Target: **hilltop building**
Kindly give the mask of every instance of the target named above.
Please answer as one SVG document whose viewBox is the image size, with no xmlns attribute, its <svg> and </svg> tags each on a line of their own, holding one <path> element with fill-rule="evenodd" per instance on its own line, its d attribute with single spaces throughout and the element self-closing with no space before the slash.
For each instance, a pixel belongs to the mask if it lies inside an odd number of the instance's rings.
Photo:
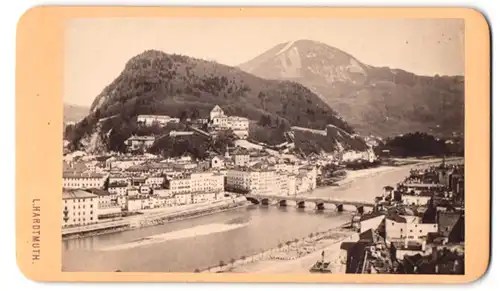
<svg viewBox="0 0 500 291">
<path fill-rule="evenodd" d="M 125 143 L 129 151 L 146 150 L 150 148 L 154 143 L 155 141 L 155 137 L 153 136 L 139 136 L 133 135 L 126 140 Z"/>
<path fill-rule="evenodd" d="M 216 105 L 210 112 L 209 128 L 213 131 L 232 130 L 234 134 L 240 138 L 245 139 L 248 137 L 249 125 L 249 121 L 247 118 L 236 116 L 226 116 L 224 112 L 220 106 Z"/>
<path fill-rule="evenodd" d="M 169 116 L 165 115 L 138 115 L 137 118 L 137 123 L 143 125 L 148 126 L 152 126 L 156 124 L 160 126 L 164 126 L 168 123 L 173 122 L 173 123 L 177 123 L 180 121 L 179 118 L 173 118 Z"/>
</svg>

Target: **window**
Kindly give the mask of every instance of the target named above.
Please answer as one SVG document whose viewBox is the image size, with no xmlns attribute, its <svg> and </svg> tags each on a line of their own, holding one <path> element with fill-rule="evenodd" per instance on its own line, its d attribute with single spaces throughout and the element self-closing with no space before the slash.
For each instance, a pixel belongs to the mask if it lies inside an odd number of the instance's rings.
<svg viewBox="0 0 500 291">
<path fill-rule="evenodd" d="M 410 230 L 411 234 L 413 231 L 414 230 Z"/>
<path fill-rule="evenodd" d="M 401 227 L 400 232 L 403 232 L 403 229 Z"/>
<path fill-rule="evenodd" d="M 393 227 L 394 226 L 394 222 L 392 222 Z"/>
</svg>

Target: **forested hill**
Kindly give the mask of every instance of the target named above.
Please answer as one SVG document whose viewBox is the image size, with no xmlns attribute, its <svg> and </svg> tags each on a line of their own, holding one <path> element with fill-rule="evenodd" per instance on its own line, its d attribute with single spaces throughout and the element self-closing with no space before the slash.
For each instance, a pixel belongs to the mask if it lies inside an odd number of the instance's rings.
<svg viewBox="0 0 500 291">
<path fill-rule="evenodd" d="M 119 76 L 96 97 L 92 105 L 90 114 L 73 129 L 72 138 L 73 144 L 77 144 L 95 131 L 98 121 L 111 117 L 109 121 L 101 122 L 103 132 L 108 132 L 112 129 L 115 134 L 134 126 L 137 114 L 164 114 L 175 117 L 184 118 L 207 117 L 210 110 L 216 105 L 220 105 L 228 114 L 246 117 L 252 120 L 271 120 L 269 126 L 288 128 L 293 125 L 312 128 L 324 129 L 328 124 L 332 124 L 348 132 L 353 132 L 352 128 L 345 122 L 323 101 L 315 94 L 305 87 L 297 83 L 289 81 L 265 80 L 235 68 L 208 61 L 153 50 L 149 50 L 130 59 Z"/>
</svg>

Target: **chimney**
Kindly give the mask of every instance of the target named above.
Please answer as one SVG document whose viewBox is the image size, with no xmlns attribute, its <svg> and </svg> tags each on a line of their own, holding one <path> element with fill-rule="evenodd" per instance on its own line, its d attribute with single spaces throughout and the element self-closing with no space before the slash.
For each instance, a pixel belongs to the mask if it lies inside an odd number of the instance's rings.
<svg viewBox="0 0 500 291">
<path fill-rule="evenodd" d="M 422 245 L 421 243 L 422 247 L 422 252 L 423 250 L 425 253 L 426 248 L 426 240 L 424 237 L 422 240 Z"/>
<path fill-rule="evenodd" d="M 404 242 L 404 248 L 407 249 L 408 247 L 408 238 L 406 235 Z"/>
</svg>

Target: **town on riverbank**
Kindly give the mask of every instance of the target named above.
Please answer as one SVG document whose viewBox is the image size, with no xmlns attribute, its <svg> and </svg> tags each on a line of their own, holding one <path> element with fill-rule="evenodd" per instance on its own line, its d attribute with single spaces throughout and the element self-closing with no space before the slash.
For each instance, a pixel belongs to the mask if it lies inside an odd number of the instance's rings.
<svg viewBox="0 0 500 291">
<path fill-rule="evenodd" d="M 376 197 L 374 209 L 367 213 L 353 215 L 350 223 L 322 232 L 312 233 L 306 237 L 280 243 L 276 247 L 248 257 L 242 257 L 202 270 L 202 272 L 269 273 L 305 273 L 309 272 L 332 273 L 367 274 L 464 274 L 465 238 L 464 199 L 464 162 L 459 160 L 449 165 L 443 163 L 438 166 L 422 166 L 417 169 L 412 169 L 407 177 L 394 187 L 389 185 L 380 190 L 382 195 Z"/>
<path fill-rule="evenodd" d="M 68 240 L 159 225 L 179 220 L 217 213 L 248 205 L 258 197 L 266 201 L 271 197 L 278 197 L 278 205 L 285 206 L 287 200 L 294 201 L 300 209 L 307 199 L 316 200 L 310 195 L 315 189 L 330 188 L 335 197 L 335 187 L 345 187 L 359 179 L 372 177 L 382 173 L 393 171 L 402 166 L 415 165 L 409 177 L 400 184 L 386 187 L 386 193 L 373 201 L 343 201 L 356 207 L 351 223 L 340 228 L 336 226 L 326 231 L 312 233 L 305 237 L 280 243 L 276 248 L 225 262 L 207 269 L 193 271 L 216 272 L 296 272 L 310 271 L 331 273 L 374 272 L 398 272 L 408 255 L 426 257 L 434 241 L 427 242 L 429 233 L 443 235 L 450 226 L 439 227 L 439 221 L 450 221 L 445 216 L 456 217 L 441 211 L 435 211 L 434 222 L 429 222 L 428 208 L 445 207 L 449 213 L 463 213 L 463 168 L 449 165 L 440 157 L 393 157 L 383 150 L 377 155 L 374 148 L 377 144 L 372 140 L 367 147 L 343 149 L 329 153 L 305 154 L 301 148 L 295 148 L 294 139 L 311 130 L 304 128 L 295 128 L 295 134 L 288 134 L 290 141 L 277 147 L 255 142 L 248 138 L 249 120 L 241 117 L 227 116 L 220 107 L 215 106 L 207 119 L 191 120 L 187 131 L 171 130 L 167 136 L 172 139 L 197 136 L 210 139 L 217 147 L 203 158 L 195 155 L 176 155 L 154 154 L 149 150 L 161 142 L 162 136 L 132 136 L 125 141 L 126 153 L 104 152 L 97 154 L 66 150 L 63 160 L 62 239 Z M 178 126 L 183 120 L 159 115 L 139 115 L 136 122 L 144 128 Z M 389 270 L 379 270 L 379 265 L 365 249 L 372 246 L 379 250 L 383 245 L 391 250 L 391 264 L 399 266 Z M 315 202 L 320 211 L 327 202 L 335 204 L 337 211 L 344 211 L 343 205 L 336 201 L 326 201 L 324 196 L 321 202 Z M 393 237 L 393 229 L 386 230 L 389 219 L 389 229 L 396 221 L 400 230 L 399 237 Z M 366 213 L 359 203 L 374 208 Z M 333 130 L 332 126 L 327 132 L 313 133 L 323 137 Z M 421 168 L 443 161 L 440 167 Z M 363 261 L 363 267 L 353 267 L 357 261 Z M 459 156 L 445 161 L 462 160 Z M 360 251 L 365 257 L 358 259 Z M 367 237 L 375 241 L 367 242 Z"/>
</svg>

